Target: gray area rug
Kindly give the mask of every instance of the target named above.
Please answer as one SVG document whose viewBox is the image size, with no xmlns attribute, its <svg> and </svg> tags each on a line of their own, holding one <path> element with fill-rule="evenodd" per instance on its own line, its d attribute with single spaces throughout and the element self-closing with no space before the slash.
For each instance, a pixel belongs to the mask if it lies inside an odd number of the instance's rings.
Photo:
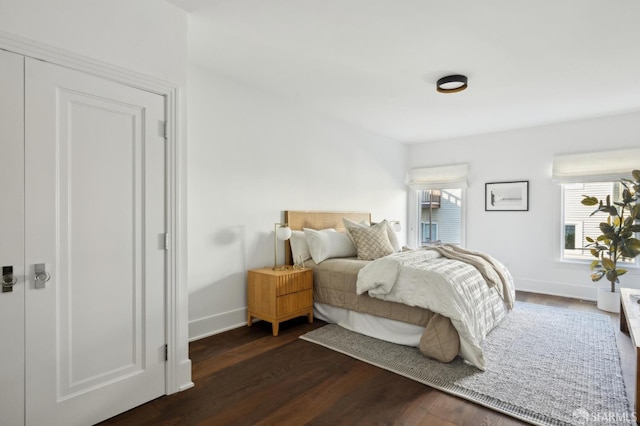
<svg viewBox="0 0 640 426">
<path fill-rule="evenodd" d="M 491 332 L 485 342 L 486 371 L 481 371 L 458 358 L 447 365 L 423 356 L 417 348 L 393 344 L 352 332 L 334 324 L 330 324 L 303 335 L 301 339 L 313 342 L 441 390 L 533 424 L 547 425 L 631 425 L 635 423 L 624 385 L 614 327 L 609 316 L 521 302 L 517 302 L 515 308 L 502 323 Z"/>
</svg>

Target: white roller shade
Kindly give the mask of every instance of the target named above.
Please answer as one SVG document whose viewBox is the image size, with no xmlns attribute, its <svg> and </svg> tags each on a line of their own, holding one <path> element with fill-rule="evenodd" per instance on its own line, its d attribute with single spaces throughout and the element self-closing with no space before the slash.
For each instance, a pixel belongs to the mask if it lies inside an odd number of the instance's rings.
<svg viewBox="0 0 640 426">
<path fill-rule="evenodd" d="M 433 167 L 417 168 L 411 169 L 409 173 L 408 185 L 411 189 L 420 190 L 446 189 L 463 188 L 467 188 L 468 184 L 467 185 L 468 164 L 459 164 L 455 165 L 449 165 Z"/>
<path fill-rule="evenodd" d="M 631 171 L 635 169 L 640 169 L 640 149 L 627 149 L 621 150 L 562 155 L 554 156 L 553 163 L 552 181 L 558 183 L 614 181 L 624 177 L 630 177 Z"/>
</svg>

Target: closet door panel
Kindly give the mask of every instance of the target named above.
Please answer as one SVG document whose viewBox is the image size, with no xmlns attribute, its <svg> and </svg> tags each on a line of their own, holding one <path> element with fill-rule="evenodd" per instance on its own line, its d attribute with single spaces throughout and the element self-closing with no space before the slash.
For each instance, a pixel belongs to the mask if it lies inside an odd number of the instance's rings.
<svg viewBox="0 0 640 426">
<path fill-rule="evenodd" d="M 164 119 L 164 98 L 159 96 L 57 66 L 27 59 L 25 90 L 26 130 L 25 138 L 26 234 L 26 265 L 35 276 L 37 264 L 44 264 L 50 279 L 39 288 L 33 288 L 26 297 L 26 406 L 27 424 L 92 424 L 165 394 L 165 252 L 162 244 L 165 227 L 165 142 L 159 130 Z"/>
<path fill-rule="evenodd" d="M 0 294 L 0 396 L 0 424 L 15 425 L 24 424 L 24 300 L 26 283 L 24 269 L 24 159 L 23 152 L 24 106 L 23 99 L 24 57 L 0 50 L 0 158 L 2 162 L 0 169 L 0 266 L 7 273 L 7 267 L 12 267 L 16 282 L 9 292 L 7 286 Z"/>
</svg>

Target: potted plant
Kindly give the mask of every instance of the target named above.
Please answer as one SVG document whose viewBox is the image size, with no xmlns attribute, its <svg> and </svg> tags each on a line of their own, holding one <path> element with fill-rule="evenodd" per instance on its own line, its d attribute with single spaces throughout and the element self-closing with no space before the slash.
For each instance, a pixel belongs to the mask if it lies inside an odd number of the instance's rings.
<svg viewBox="0 0 640 426">
<path fill-rule="evenodd" d="M 600 223 L 599 228 L 602 234 L 595 238 L 587 237 L 587 247 L 596 259 L 590 265 L 592 282 L 596 282 L 605 277 L 610 284 L 610 288 L 600 288 L 598 294 L 598 308 L 612 312 L 619 312 L 619 293 L 616 289 L 616 283 L 619 283 L 619 277 L 625 274 L 628 270 L 618 267 L 618 262 L 622 259 L 633 259 L 640 254 L 640 241 L 635 237 L 635 233 L 640 232 L 640 224 L 635 223 L 640 217 L 640 170 L 632 170 L 633 180 L 621 178 L 620 182 L 623 187 L 621 200 L 611 203 L 611 195 L 607 195 L 606 200 L 600 200 L 595 197 L 583 195 L 582 205 L 599 207 L 590 214 L 603 213 L 608 215 L 606 222 Z"/>
</svg>

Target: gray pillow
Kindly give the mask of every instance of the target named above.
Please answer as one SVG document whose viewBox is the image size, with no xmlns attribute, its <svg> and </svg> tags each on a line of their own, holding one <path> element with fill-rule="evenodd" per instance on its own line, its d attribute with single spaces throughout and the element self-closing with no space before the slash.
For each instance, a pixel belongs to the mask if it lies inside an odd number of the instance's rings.
<svg viewBox="0 0 640 426">
<path fill-rule="evenodd" d="M 394 253 L 394 249 L 389 240 L 386 227 L 383 223 L 366 228 L 347 228 L 353 240 L 355 246 L 358 259 L 365 260 L 374 260 Z"/>
</svg>

